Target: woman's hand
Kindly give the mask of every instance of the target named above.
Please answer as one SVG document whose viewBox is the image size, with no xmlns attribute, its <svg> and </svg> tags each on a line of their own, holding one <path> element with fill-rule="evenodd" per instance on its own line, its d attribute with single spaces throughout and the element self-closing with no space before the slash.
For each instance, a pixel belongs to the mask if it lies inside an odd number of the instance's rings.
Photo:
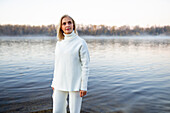
<svg viewBox="0 0 170 113">
<path fill-rule="evenodd" d="M 82 97 L 86 95 L 87 93 L 87 91 L 80 90 L 80 97 Z"/>
</svg>

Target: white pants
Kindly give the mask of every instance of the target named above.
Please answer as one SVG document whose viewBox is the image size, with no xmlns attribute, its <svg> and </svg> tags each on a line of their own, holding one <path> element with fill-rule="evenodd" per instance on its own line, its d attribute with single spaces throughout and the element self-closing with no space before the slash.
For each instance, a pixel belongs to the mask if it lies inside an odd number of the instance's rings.
<svg viewBox="0 0 170 113">
<path fill-rule="evenodd" d="M 52 95 L 53 99 L 53 113 L 67 113 L 67 110 L 66 110 L 68 102 L 67 104 L 67 97 L 69 93 L 69 105 L 70 113 L 80 113 L 81 105 L 82 101 L 82 97 L 80 97 L 79 91 L 62 91 L 54 89 L 53 96 Z"/>
</svg>

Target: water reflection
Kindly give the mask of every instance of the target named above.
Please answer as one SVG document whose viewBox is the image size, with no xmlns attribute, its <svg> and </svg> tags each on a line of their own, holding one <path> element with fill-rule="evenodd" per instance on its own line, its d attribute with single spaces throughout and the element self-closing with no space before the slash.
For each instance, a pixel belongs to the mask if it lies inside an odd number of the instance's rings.
<svg viewBox="0 0 170 113">
<path fill-rule="evenodd" d="M 82 111 L 92 113 L 101 112 L 106 113 L 104 112 L 135 113 L 151 113 L 170 112 L 170 97 L 169 99 L 170 91 L 170 75 L 170 39 L 164 37 L 156 39 L 152 37 L 143 39 L 141 38 L 110 38 L 104 37 L 101 39 L 96 39 L 88 37 L 84 37 L 87 41 L 91 57 L 90 72 L 88 91 L 88 95 L 83 100 Z M 48 109 L 52 109 L 52 101 L 51 97 L 52 91 L 50 87 L 53 74 L 54 53 L 55 43 L 56 41 L 54 37 L 24 37 L 20 39 L 18 37 L 14 37 L 13 39 L 1 37 L 0 40 L 0 86 L 0 105 L 1 107 L 0 112 L 21 111 L 19 112 L 30 111 L 38 111 Z"/>
</svg>

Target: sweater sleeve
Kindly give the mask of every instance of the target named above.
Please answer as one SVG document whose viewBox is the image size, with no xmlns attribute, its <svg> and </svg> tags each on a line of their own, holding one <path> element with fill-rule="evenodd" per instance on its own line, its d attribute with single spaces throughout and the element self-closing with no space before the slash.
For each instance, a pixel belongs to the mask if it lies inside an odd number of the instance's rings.
<svg viewBox="0 0 170 113">
<path fill-rule="evenodd" d="M 55 76 L 56 66 L 56 58 L 54 58 L 54 70 L 52 82 L 51 87 L 54 87 L 55 82 L 54 81 L 55 77 L 54 74 Z M 56 42 L 55 52 L 55 56 L 56 56 L 56 52 L 57 44 Z"/>
<path fill-rule="evenodd" d="M 83 39 L 82 47 L 81 45 L 80 52 L 80 59 L 82 72 L 81 77 L 81 90 L 87 91 L 88 78 L 89 74 L 89 68 L 90 58 L 88 48 L 86 43 Z"/>
</svg>

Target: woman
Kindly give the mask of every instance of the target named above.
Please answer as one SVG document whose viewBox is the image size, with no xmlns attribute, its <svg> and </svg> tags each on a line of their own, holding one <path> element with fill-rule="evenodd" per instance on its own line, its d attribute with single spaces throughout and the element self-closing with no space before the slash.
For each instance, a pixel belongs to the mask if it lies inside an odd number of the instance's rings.
<svg viewBox="0 0 170 113">
<path fill-rule="evenodd" d="M 87 91 L 87 86 L 89 70 L 88 66 L 90 61 L 90 59 L 87 45 L 84 39 L 80 38 L 77 34 L 75 22 L 69 15 L 65 15 L 61 17 L 57 33 L 58 40 L 56 44 L 55 55 L 55 63 L 53 79 L 51 87 L 52 87 L 53 91 L 53 113 L 66 113 L 67 101 L 67 97 L 69 93 L 69 103 L 70 113 L 80 113 L 81 105 L 82 101 L 82 97 L 86 95 Z"/>
</svg>

